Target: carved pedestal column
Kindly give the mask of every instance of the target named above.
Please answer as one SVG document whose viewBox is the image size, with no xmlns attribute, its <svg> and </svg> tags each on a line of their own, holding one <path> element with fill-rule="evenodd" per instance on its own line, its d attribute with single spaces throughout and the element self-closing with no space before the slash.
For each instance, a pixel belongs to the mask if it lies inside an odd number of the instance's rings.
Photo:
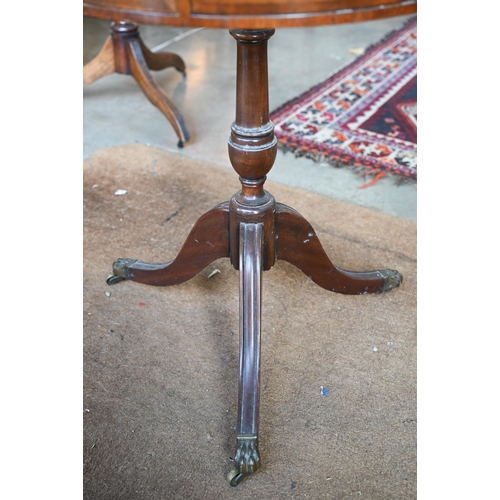
<svg viewBox="0 0 500 500">
<path fill-rule="evenodd" d="M 262 271 L 271 267 L 275 261 L 275 199 L 263 189 L 267 174 L 272 167 L 276 156 L 277 146 L 273 125 L 269 119 L 267 59 L 267 41 L 275 30 L 232 30 L 231 34 L 237 41 L 237 87 L 236 118 L 231 127 L 231 136 L 229 140 L 229 156 L 233 167 L 240 177 L 242 188 L 230 201 L 229 222 L 230 257 L 233 266 L 240 271 L 240 359 L 237 434 L 237 450 L 235 456 L 236 469 L 227 474 L 231 486 L 235 486 L 247 475 L 256 471 L 261 465 L 258 447 L 258 435 L 260 384 L 260 347 L 261 289 Z"/>
</svg>

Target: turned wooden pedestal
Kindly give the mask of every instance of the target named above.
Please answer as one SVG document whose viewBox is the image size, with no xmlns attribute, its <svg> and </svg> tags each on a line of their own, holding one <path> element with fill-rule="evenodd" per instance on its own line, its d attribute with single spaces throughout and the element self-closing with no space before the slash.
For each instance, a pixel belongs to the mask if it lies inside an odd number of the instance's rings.
<svg viewBox="0 0 500 500">
<path fill-rule="evenodd" d="M 228 144 L 230 160 L 240 179 L 242 187 L 230 200 L 215 207 L 200 218 L 192 229 L 178 255 L 173 261 L 157 264 L 131 259 L 118 259 L 113 265 L 113 274 L 108 277 L 109 285 L 126 279 L 159 287 L 179 284 L 191 278 L 216 259 L 228 256 L 232 265 L 240 274 L 240 359 L 237 433 L 236 468 L 228 474 L 228 481 L 235 487 L 245 477 L 262 467 L 258 446 L 259 414 L 261 295 L 262 272 L 270 269 L 277 259 L 283 259 L 295 265 L 317 284 L 330 291 L 345 294 L 383 293 L 401 285 L 402 277 L 397 271 L 385 270 L 362 272 L 347 271 L 335 267 L 326 254 L 312 226 L 295 210 L 276 201 L 263 187 L 275 160 L 277 147 L 273 124 L 269 121 L 267 51 L 268 40 L 273 34 L 275 29 L 234 29 L 229 32 L 237 41 L 237 91 L 236 114 Z"/>
</svg>

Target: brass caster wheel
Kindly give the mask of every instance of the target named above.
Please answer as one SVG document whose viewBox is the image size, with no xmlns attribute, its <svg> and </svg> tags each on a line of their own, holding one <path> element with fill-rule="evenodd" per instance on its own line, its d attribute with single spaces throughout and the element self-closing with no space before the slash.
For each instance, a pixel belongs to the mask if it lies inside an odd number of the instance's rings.
<svg viewBox="0 0 500 500">
<path fill-rule="evenodd" d="M 227 480 L 230 485 L 234 487 L 235 487 L 249 474 L 245 474 L 239 472 L 241 471 L 234 469 L 229 472 L 227 476 Z"/>
<path fill-rule="evenodd" d="M 121 277 L 113 274 L 109 274 L 106 280 L 106 283 L 111 286 L 125 280 L 126 279 Z"/>
</svg>

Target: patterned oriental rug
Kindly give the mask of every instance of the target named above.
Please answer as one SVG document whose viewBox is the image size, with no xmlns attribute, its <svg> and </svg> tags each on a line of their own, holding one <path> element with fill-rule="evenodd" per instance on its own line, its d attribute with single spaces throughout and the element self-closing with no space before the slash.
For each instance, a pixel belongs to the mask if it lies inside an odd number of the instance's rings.
<svg viewBox="0 0 500 500">
<path fill-rule="evenodd" d="M 362 174 L 373 173 L 378 178 L 389 172 L 411 179 L 417 179 L 417 20 L 415 16 L 399 29 L 388 34 L 381 40 L 367 49 L 362 55 L 298 97 L 286 103 L 271 113 L 280 147 L 284 151 L 291 150 L 298 156 L 306 156 L 320 162 L 327 162 L 337 166 L 349 166 L 359 169 Z"/>
</svg>

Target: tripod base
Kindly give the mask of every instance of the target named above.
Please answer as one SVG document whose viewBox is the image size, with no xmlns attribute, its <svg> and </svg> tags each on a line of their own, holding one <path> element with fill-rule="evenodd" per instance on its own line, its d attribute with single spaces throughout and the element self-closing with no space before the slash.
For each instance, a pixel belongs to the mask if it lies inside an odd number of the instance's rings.
<svg viewBox="0 0 500 500">
<path fill-rule="evenodd" d="M 140 38 L 138 25 L 129 21 L 123 21 L 118 23 L 113 23 L 111 27 L 111 33 L 97 56 L 83 67 L 83 86 L 88 85 L 102 77 L 115 72 L 132 75 L 150 102 L 162 112 L 172 125 L 179 139 L 178 147 L 182 147 L 189 139 L 189 132 L 179 111 L 161 88 L 156 83 L 150 74 L 150 70 L 160 70 L 173 67 L 186 76 L 184 61 L 177 54 L 166 52 L 154 53 L 149 50 Z"/>
<path fill-rule="evenodd" d="M 113 271 L 107 279 L 109 285 L 128 280 L 155 286 L 168 286 L 182 283 L 193 277 L 212 262 L 225 256 L 232 259 L 231 248 L 237 248 L 239 253 L 238 265 L 240 273 L 240 358 L 237 449 L 235 456 L 236 468 L 228 473 L 227 480 L 231 486 L 237 486 L 241 481 L 261 467 L 261 461 L 258 449 L 258 430 L 260 383 L 261 276 L 264 269 L 265 240 L 269 237 L 265 233 L 265 224 L 261 222 L 238 222 L 237 232 L 238 242 L 232 241 L 231 220 L 238 220 L 238 215 L 231 211 L 231 206 L 238 194 L 230 201 L 217 206 L 202 216 L 193 227 L 175 260 L 158 264 L 127 258 L 118 259 L 113 265 Z M 268 226 L 273 228 L 275 255 L 266 259 L 273 262 L 278 258 L 288 261 L 297 267 L 322 288 L 338 293 L 359 295 L 388 292 L 401 285 L 403 278 L 399 272 L 388 269 L 363 272 L 348 271 L 337 268 L 329 259 L 311 225 L 299 213 L 283 204 L 275 203 L 270 211 L 272 219 Z"/>
<path fill-rule="evenodd" d="M 387 292 L 402 284 L 402 275 L 395 270 L 349 271 L 338 268 L 330 261 L 310 223 L 293 209 L 276 201 L 264 188 L 267 173 L 271 170 L 276 156 L 277 144 L 268 110 L 267 41 L 275 30 L 231 30 L 231 35 L 237 40 L 237 92 L 236 119 L 231 128 L 231 135 L 228 143 L 230 160 L 240 179 L 242 189 L 227 202 L 215 207 L 200 218 L 193 227 L 178 255 L 173 261 L 158 264 L 132 259 L 119 259 L 113 265 L 113 273 L 107 278 L 108 285 L 125 280 L 158 286 L 168 286 L 181 283 L 191 278 L 216 259 L 228 256 L 233 267 L 240 272 L 239 316 L 240 320 L 239 332 L 240 360 L 237 432 L 238 440 L 235 462 L 236 469 L 230 472 L 227 479 L 233 487 L 261 467 L 258 445 L 260 383 L 261 291 L 263 271 L 271 269 L 277 259 L 286 260 L 301 270 L 314 282 L 327 290 L 343 294 L 358 295 Z"/>
<path fill-rule="evenodd" d="M 313 281 L 324 289 L 342 294 L 359 295 L 388 292 L 401 285 L 403 278 L 398 271 L 387 269 L 361 272 L 344 270 L 335 266 L 327 255 L 309 222 L 297 212 L 284 204 L 276 203 L 274 223 L 276 234 L 275 259 L 285 260 L 297 267 Z M 149 263 L 137 259 L 121 258 L 113 263 L 113 272 L 107 277 L 107 284 L 112 285 L 124 280 L 128 280 L 155 286 L 169 286 L 182 283 L 192 278 L 212 262 L 223 257 L 231 257 L 230 250 L 231 245 L 229 225 L 230 215 L 228 201 L 215 207 L 200 218 L 193 227 L 178 255 L 174 260 L 163 263 Z M 234 247 L 240 248 L 239 242 Z"/>
</svg>

